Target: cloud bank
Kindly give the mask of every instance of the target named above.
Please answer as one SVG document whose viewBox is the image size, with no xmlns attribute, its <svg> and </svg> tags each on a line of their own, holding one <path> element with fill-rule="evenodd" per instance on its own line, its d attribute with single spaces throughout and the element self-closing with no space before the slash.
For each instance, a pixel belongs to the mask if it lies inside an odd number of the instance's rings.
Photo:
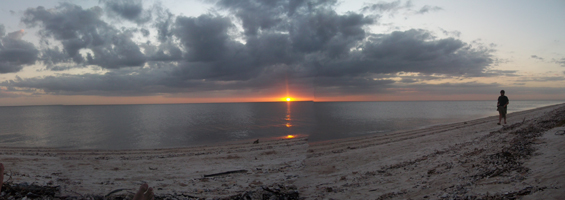
<svg viewBox="0 0 565 200">
<path fill-rule="evenodd" d="M 63 71 L 74 68 L 86 68 L 103 69 L 107 73 L 67 74 L 3 81 L 0 85 L 15 91 L 34 90 L 56 95 L 96 95 L 121 96 L 214 93 L 212 92 L 271 94 L 280 93 L 286 83 L 291 91 L 314 92 L 319 96 L 380 93 L 396 84 L 411 84 L 428 77 L 443 78 L 459 78 L 486 77 L 515 72 L 490 70 L 490 66 L 494 61 L 491 48 L 468 44 L 456 38 L 439 38 L 430 31 L 418 29 L 379 34 L 370 31 L 370 27 L 380 24 L 380 14 L 411 8 L 410 2 L 404 3 L 400 1 L 367 5 L 358 12 L 336 13 L 337 1 L 297 0 L 275 0 L 271 1 L 249 0 L 234 1 L 220 0 L 213 3 L 217 11 L 193 17 L 175 15 L 158 4 L 149 6 L 140 1 L 101 1 L 100 6 L 85 8 L 69 3 L 62 3 L 54 8 L 35 7 L 26 10 L 21 22 L 29 27 L 38 28 L 42 44 L 39 50 L 13 33 L 3 36 L 5 31 L 1 25 L 0 73 L 12 73 L 36 62 L 41 62 L 47 70 Z M 394 74 L 411 73 L 419 75 L 414 78 L 394 79 Z M 442 10 L 438 7 L 423 6 L 416 14 Z M 114 23 L 106 20 L 120 21 L 124 23 Z"/>
</svg>

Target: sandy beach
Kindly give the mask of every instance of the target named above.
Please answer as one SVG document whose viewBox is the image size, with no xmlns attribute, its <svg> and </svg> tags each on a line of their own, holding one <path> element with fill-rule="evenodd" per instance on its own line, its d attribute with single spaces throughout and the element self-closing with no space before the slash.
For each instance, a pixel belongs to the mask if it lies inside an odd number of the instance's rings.
<svg viewBox="0 0 565 200">
<path fill-rule="evenodd" d="M 284 138 L 260 142 L 244 141 L 212 146 L 168 149 L 140 150 L 66 150 L 43 148 L 26 148 L 0 147 L 0 161 L 6 168 L 4 181 L 8 184 L 23 184 L 45 186 L 60 186 L 57 196 L 87 198 L 91 195 L 104 195 L 119 189 L 124 189 L 113 194 L 132 195 L 140 184 L 147 183 L 154 188 L 157 197 L 221 199 L 252 191 L 264 191 L 274 188 L 298 192 L 300 199 L 490 199 L 514 198 L 531 199 L 559 199 L 565 195 L 565 136 L 559 133 L 565 131 L 565 105 L 561 104 L 508 114 L 507 126 L 496 125 L 498 115 L 464 122 L 434 126 L 426 128 L 365 137 L 360 137 L 309 144 L 306 137 Z"/>
</svg>

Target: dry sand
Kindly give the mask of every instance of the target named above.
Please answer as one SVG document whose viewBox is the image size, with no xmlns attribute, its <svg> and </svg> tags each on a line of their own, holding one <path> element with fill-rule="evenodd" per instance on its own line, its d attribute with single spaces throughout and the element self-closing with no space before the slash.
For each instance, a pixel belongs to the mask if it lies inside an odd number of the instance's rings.
<svg viewBox="0 0 565 200">
<path fill-rule="evenodd" d="M 65 150 L 41 148 L 22 148 L 0 147 L 0 161 L 6 167 L 5 180 L 11 183 L 26 183 L 38 185 L 61 185 L 59 196 L 77 196 L 86 198 L 89 194 L 104 195 L 117 189 L 127 189 L 118 193 L 132 194 L 143 181 L 154 188 L 157 196 L 167 194 L 179 197 L 222 198 L 275 185 L 296 187 L 302 199 L 445 199 L 520 197 L 524 199 L 558 199 L 565 196 L 565 136 L 553 134 L 559 131 L 564 131 L 565 105 L 561 104 L 508 114 L 508 125 L 504 127 L 496 125 L 497 116 L 457 123 L 367 137 L 363 137 L 308 144 L 305 137 L 261 141 L 258 145 L 248 141 L 211 146 L 169 149 L 104 151 L 100 150 Z M 247 170 L 231 174 L 209 177 L 203 176 L 235 170 Z M 554 115 L 563 116 L 557 120 Z"/>
</svg>

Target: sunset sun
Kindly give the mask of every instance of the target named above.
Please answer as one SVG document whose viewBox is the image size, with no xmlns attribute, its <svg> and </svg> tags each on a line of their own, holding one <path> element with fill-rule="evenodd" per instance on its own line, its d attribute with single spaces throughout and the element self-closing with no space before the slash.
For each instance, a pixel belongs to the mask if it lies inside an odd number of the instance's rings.
<svg viewBox="0 0 565 200">
<path fill-rule="evenodd" d="M 288 102 L 296 100 L 295 99 L 291 97 L 285 97 L 280 99 L 282 100 L 280 101 L 287 101 Z"/>
</svg>

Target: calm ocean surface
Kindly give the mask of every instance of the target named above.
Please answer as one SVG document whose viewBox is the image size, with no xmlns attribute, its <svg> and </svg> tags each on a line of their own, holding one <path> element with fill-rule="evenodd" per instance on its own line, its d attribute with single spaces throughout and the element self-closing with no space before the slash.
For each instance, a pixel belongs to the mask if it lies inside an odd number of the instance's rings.
<svg viewBox="0 0 565 200">
<path fill-rule="evenodd" d="M 450 123 L 496 115 L 496 101 L 424 101 L 422 102 L 300 102 L 240 103 L 181 104 L 159 105 L 108 105 L 86 106 L 44 106 L 0 107 L 0 146 L 73 148 L 80 149 L 128 149 L 167 148 L 200 145 L 239 140 L 269 139 L 291 135 L 307 135 L 309 142 L 314 142 L 373 134 L 381 134 L 399 130 L 405 130 L 440 124 Z M 511 101 L 508 112 L 513 112 L 565 102 L 562 101 Z"/>
</svg>

